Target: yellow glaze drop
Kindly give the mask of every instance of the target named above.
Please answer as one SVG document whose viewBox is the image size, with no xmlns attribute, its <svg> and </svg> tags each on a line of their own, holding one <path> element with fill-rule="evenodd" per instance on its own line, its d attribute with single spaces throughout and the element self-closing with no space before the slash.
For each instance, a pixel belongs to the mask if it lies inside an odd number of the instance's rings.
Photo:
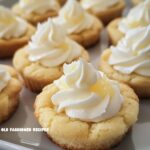
<svg viewBox="0 0 150 150">
<path fill-rule="evenodd" d="M 90 92 L 91 91 L 95 93 L 101 97 L 103 98 L 107 96 L 108 95 L 113 96 L 114 95 L 114 91 L 112 87 L 108 81 L 106 80 L 100 80 L 90 88 Z"/>
</svg>

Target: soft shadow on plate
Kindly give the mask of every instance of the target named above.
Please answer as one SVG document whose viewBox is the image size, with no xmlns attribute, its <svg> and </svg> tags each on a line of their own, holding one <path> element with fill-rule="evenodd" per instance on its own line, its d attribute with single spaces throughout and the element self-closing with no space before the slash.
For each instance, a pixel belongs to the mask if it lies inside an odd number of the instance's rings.
<svg viewBox="0 0 150 150">
<path fill-rule="evenodd" d="M 21 101 L 21 96 L 20 98 L 20 102 L 18 107 L 15 113 L 6 121 L 0 125 L 0 128 L 9 128 L 7 129 L 14 128 L 22 128 L 24 126 L 27 116 L 23 103 Z M 20 141 L 20 136 L 19 138 L 18 132 L 1 132 L 0 130 L 0 139 L 2 140 L 11 141 L 11 143 L 13 139 L 14 141 L 12 142 L 19 141 Z M 19 118 L 25 118 L 23 119 L 17 119 Z"/>
<path fill-rule="evenodd" d="M 8 128 L 10 131 L 10 128 L 28 128 L 37 127 L 39 126 L 35 125 L 36 123 L 33 112 L 33 105 L 35 98 L 36 95 L 30 92 L 24 88 L 23 89 L 20 95 L 20 102 L 18 107 L 16 111 L 11 117 L 10 119 L 0 125 L 0 128 Z M 0 130 L 0 138 L 1 140 L 5 140 L 9 142 L 9 141 L 18 144 L 22 143 L 22 145 L 26 146 L 31 144 L 27 144 L 24 142 L 23 141 L 27 139 L 29 140 L 30 137 L 32 137 L 30 132 L 1 132 Z M 33 126 L 29 125 L 32 124 L 33 124 Z M 34 144 L 34 140 L 33 138 L 33 142 Z"/>
<path fill-rule="evenodd" d="M 140 107 L 139 119 L 138 123 L 150 123 L 150 100 L 149 99 L 145 99 L 140 101 L 140 106 L 144 106 L 142 107 Z"/>
<path fill-rule="evenodd" d="M 0 0 L 0 5 L 3 5 L 7 7 L 11 7 L 16 1 L 17 0 Z"/>
<path fill-rule="evenodd" d="M 50 147 L 51 150 L 64 150 L 58 146 L 49 139 L 46 133 L 43 133 L 41 137 L 40 146 L 38 146 L 43 148 L 43 150 L 47 150 L 47 147 Z M 45 141 L 47 144 L 48 145 L 45 145 Z"/>
<path fill-rule="evenodd" d="M 118 144 L 115 148 L 114 146 L 113 150 L 135 150 L 135 148 L 134 144 L 132 140 L 132 130 L 130 130 L 125 136 L 120 143 L 121 144 Z"/>
<path fill-rule="evenodd" d="M 96 68 L 98 69 L 100 61 L 100 56 L 103 51 L 108 47 L 108 38 L 106 29 L 105 29 L 101 32 L 100 37 L 100 41 L 94 46 L 87 51 L 90 53 L 90 59 L 92 62 L 92 63 L 95 67 Z"/>
</svg>

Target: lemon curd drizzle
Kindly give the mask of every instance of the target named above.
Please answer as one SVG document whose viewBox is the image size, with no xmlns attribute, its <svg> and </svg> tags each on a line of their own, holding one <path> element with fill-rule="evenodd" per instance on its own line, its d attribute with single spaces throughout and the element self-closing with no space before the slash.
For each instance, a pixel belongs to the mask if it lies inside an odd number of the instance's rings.
<svg viewBox="0 0 150 150">
<path fill-rule="evenodd" d="M 108 94 L 110 97 L 114 95 L 114 91 L 110 83 L 106 80 L 100 80 L 98 81 L 94 84 L 94 85 L 90 87 L 90 91 L 95 93 L 101 97 L 101 98 L 105 98 Z"/>
</svg>

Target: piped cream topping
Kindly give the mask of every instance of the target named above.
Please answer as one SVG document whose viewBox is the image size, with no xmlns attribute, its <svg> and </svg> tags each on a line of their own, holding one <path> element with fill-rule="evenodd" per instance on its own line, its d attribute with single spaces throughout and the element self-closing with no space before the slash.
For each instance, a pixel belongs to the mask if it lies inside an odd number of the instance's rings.
<svg viewBox="0 0 150 150">
<path fill-rule="evenodd" d="M 94 17 L 86 12 L 80 5 L 76 0 L 68 0 L 64 7 L 60 10 L 59 15 L 55 20 L 57 23 L 63 25 L 65 27 L 66 27 L 68 34 L 75 33 L 79 33 L 83 31 L 83 30 L 90 29 L 92 27 L 93 23 L 93 21 Z"/>
<path fill-rule="evenodd" d="M 28 14 L 32 13 L 43 14 L 48 11 L 52 10 L 58 12 L 60 8 L 60 6 L 57 0 L 20 0 L 19 2 L 19 6 L 24 12 L 24 13 Z"/>
<path fill-rule="evenodd" d="M 150 24 L 149 26 L 135 29 L 128 32 L 127 33 L 125 37 L 120 41 L 116 47 L 112 46 L 111 49 L 112 54 L 109 60 L 109 63 L 114 66 L 114 68 L 122 73 L 127 74 L 136 73 L 140 75 L 150 77 Z"/>
<path fill-rule="evenodd" d="M 150 23 L 150 0 L 145 0 L 145 1 L 136 6 L 132 9 L 130 11 L 127 17 L 122 20 L 119 25 L 119 30 L 124 33 L 128 32 L 130 30 L 141 27 L 145 27 L 149 25 Z"/>
<path fill-rule="evenodd" d="M 81 52 L 83 48 L 78 44 L 72 40 L 68 38 L 66 34 L 66 30 L 62 27 L 64 26 L 57 25 L 53 20 L 49 19 L 48 21 L 42 24 L 39 24 L 36 33 L 32 36 L 32 40 L 31 41 L 26 48 L 29 55 L 29 60 L 32 62 L 38 62 L 44 66 L 49 67 L 55 67 L 63 64 L 64 63 L 68 63 L 77 58 L 81 56 Z"/>
<path fill-rule="evenodd" d="M 118 0 L 81 0 L 81 5 L 82 5 L 84 9 L 89 9 L 95 12 L 95 13 L 100 12 L 106 10 L 115 5 L 120 1 Z"/>
<path fill-rule="evenodd" d="M 120 92 L 119 86 L 117 82 L 115 81 L 109 80 L 103 73 L 96 70 L 91 64 L 84 61 L 85 60 L 79 59 L 81 60 L 73 62 L 70 64 L 65 64 L 63 68 L 64 74 L 61 78 L 53 82 L 58 87 L 59 91 L 54 94 L 51 99 L 53 104 L 56 106 L 56 109 L 58 113 L 65 112 L 68 117 L 83 120 L 81 121 L 97 122 L 102 121 L 106 119 L 108 119 L 116 115 L 120 110 L 123 102 L 123 98 Z"/>
<path fill-rule="evenodd" d="M 16 16 L 16 15 L 11 12 L 12 11 L 2 6 L 0 6 L 0 38 L 3 39 L 17 38 L 23 35 L 27 30 L 27 25 L 26 21 L 25 21 L 22 19 Z"/>
</svg>

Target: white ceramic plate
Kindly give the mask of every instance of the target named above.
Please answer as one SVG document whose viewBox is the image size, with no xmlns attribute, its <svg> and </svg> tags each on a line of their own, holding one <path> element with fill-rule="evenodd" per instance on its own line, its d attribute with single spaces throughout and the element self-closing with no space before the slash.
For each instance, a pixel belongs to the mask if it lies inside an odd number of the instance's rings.
<svg viewBox="0 0 150 150">
<path fill-rule="evenodd" d="M 62 150 L 58 146 L 51 142 L 47 137 L 45 133 L 39 132 L 2 132 L 0 131 L 0 150 L 27 150 L 31 149 L 38 150 Z M 141 100 L 140 105 L 140 110 L 139 121 L 134 125 L 132 129 L 118 146 L 117 146 L 112 150 L 150 150 L 150 100 Z M 24 88 L 22 92 L 21 91 L 20 104 L 18 108 L 18 109 L 14 115 L 6 122 L 1 125 L 0 124 L 0 129 L 5 128 L 38 128 L 40 127 L 37 122 L 33 114 L 33 105 L 36 95 Z M 98 63 L 99 57 L 103 49 L 107 48 L 107 38 L 106 33 L 104 30 L 101 36 L 102 37 L 101 44 L 100 43 L 93 48 L 89 50 L 91 57 L 92 62 L 96 68 Z M 0 0 L 0 5 L 10 6 L 17 1 L 13 0 Z M 4 64 L 8 64 L 11 65 L 11 60 L 0 60 L 0 63 Z M 130 6 L 128 1 L 127 0 L 128 4 L 128 9 L 126 10 L 127 12 Z"/>
</svg>

